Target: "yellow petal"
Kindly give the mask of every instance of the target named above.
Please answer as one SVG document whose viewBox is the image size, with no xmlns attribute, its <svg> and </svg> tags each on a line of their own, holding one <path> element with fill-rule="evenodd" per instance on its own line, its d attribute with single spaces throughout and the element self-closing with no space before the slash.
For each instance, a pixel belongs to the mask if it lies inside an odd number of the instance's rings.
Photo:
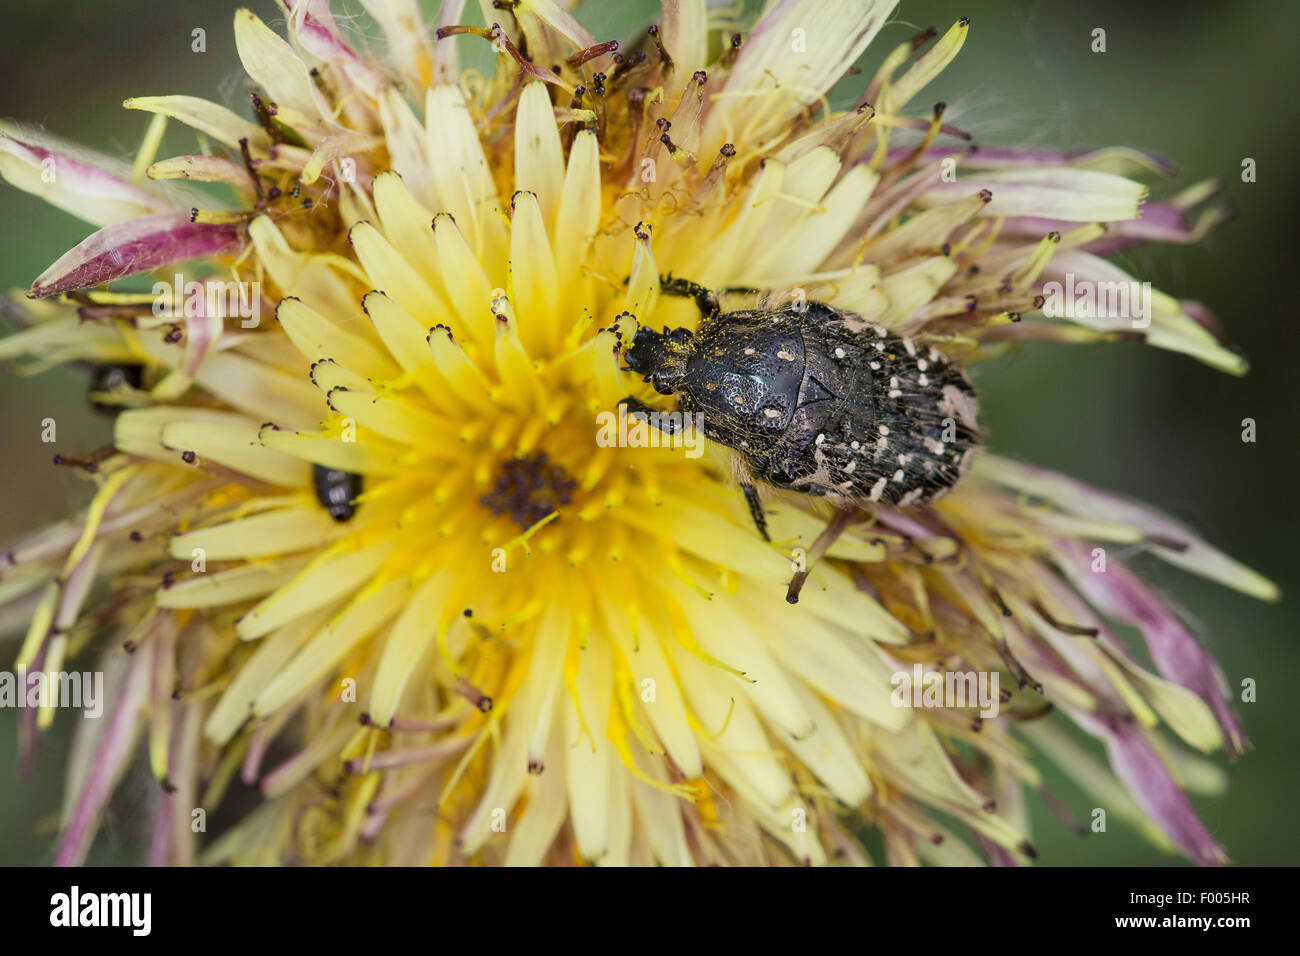
<svg viewBox="0 0 1300 956">
<path fill-rule="evenodd" d="M 281 587 L 237 622 L 236 633 L 244 640 L 262 636 L 282 625 L 362 587 L 378 569 L 394 547 L 394 541 L 383 541 L 355 550 L 324 554 L 312 562 L 291 582 Z"/>
<path fill-rule="evenodd" d="M 217 561 L 266 557 L 277 554 L 320 549 L 342 531 L 342 527 L 330 518 L 322 507 L 280 509 L 173 536 L 168 544 L 169 552 L 175 559 L 190 560 L 194 549 L 202 549 L 208 560 Z"/>
<path fill-rule="evenodd" d="M 445 319 L 448 311 L 429 284 L 389 243 L 371 224 L 363 222 L 356 225 L 349 233 L 349 239 L 363 267 L 377 290 L 383 292 L 426 329 L 436 323 Z"/>
<path fill-rule="evenodd" d="M 173 118 L 237 150 L 241 139 L 248 139 L 250 148 L 264 155 L 269 149 L 270 141 L 265 131 L 255 124 L 242 118 L 225 107 L 196 97 L 175 95 L 171 96 L 129 98 L 122 103 L 125 108 L 145 111 Z"/>
<path fill-rule="evenodd" d="M 343 611 L 312 637 L 254 699 L 252 712 L 258 716 L 271 713 L 287 703 L 328 674 L 355 645 L 379 629 L 398 611 L 408 594 L 409 581 L 404 576 L 362 593 Z"/>
<path fill-rule="evenodd" d="M 530 192 L 536 196 L 544 223 L 549 226 L 553 223 L 560 196 L 565 173 L 563 154 L 552 105 L 545 84 L 539 81 L 533 81 L 526 84 L 519 96 L 514 137 L 515 153 L 515 190 Z"/>
<path fill-rule="evenodd" d="M 369 378 L 390 379 L 398 376 L 398 367 L 366 340 L 343 329 L 340 322 L 327 319 L 296 298 L 290 297 L 281 300 L 275 313 L 281 326 L 297 348 L 310 360 L 331 359 Z"/>
<path fill-rule="evenodd" d="M 404 607 L 389 632 L 373 678 L 370 699 L 369 713 L 376 726 L 386 727 L 396 712 L 404 690 L 423 654 L 433 646 L 437 623 L 444 600 L 448 597 L 449 571 L 431 576 L 408 595 Z"/>
<path fill-rule="evenodd" d="M 251 10 L 241 9 L 235 13 L 234 32 L 237 51 L 248 75 L 266 91 L 277 108 L 277 114 L 291 127 L 303 122 L 319 123 L 320 112 L 317 106 L 317 94 L 307 67 L 288 43 L 272 31 Z"/>
<path fill-rule="evenodd" d="M 311 469 L 307 462 L 262 446 L 258 438 L 259 426 L 251 422 L 240 424 L 195 423 L 188 421 L 177 421 L 163 426 L 160 440 L 164 447 L 194 453 L 201 459 L 207 459 L 269 483 L 289 487 L 301 487 L 311 481 Z"/>
<path fill-rule="evenodd" d="M 302 559 L 293 558 L 246 565 L 224 571 L 202 573 L 190 579 L 157 589 L 154 596 L 155 603 L 162 608 L 196 608 L 219 607 L 257 597 L 274 591 L 292 579 L 305 563 Z"/>
</svg>

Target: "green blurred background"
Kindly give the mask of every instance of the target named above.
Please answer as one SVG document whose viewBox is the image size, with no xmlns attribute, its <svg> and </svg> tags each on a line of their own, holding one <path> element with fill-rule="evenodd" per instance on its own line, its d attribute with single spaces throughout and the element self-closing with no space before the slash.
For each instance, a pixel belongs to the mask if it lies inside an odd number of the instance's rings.
<svg viewBox="0 0 1300 956">
<path fill-rule="evenodd" d="M 1296 277 L 1300 139 L 1294 108 L 1300 5 L 1291 0 L 1163 4 L 905 0 L 862 63 L 864 84 L 883 55 L 922 26 L 945 28 L 963 14 L 973 21 L 964 51 L 912 107 L 948 101 L 951 119 L 985 144 L 1087 147 L 1120 143 L 1152 149 L 1176 161 L 1182 170 L 1174 181 L 1152 183 L 1157 200 L 1207 177 L 1221 177 L 1239 216 L 1196 247 L 1141 247 L 1123 254 L 1120 265 L 1166 292 L 1207 303 L 1254 365 L 1248 378 L 1234 379 L 1184 357 L 1132 344 L 1080 347 L 1034 346 L 978 371 L 992 447 L 1150 502 L 1199 528 L 1211 541 L 1278 582 L 1285 599 L 1268 606 L 1152 562 L 1142 567 L 1199 626 L 1235 687 L 1247 676 L 1258 681 L 1258 703 L 1240 705 L 1255 748 L 1234 765 L 1226 796 L 1196 801 L 1205 823 L 1239 864 L 1298 863 L 1294 790 L 1300 783 L 1293 681 L 1299 677 L 1294 596 L 1299 590 L 1295 501 L 1300 375 L 1300 320 L 1285 283 Z M 0 49 L 0 117 L 19 119 L 130 160 L 148 117 L 119 109 L 127 96 L 175 93 L 209 96 L 242 112 L 242 81 L 231 32 L 233 0 L 152 0 L 145 2 L 10 0 Z M 39 441 L 41 418 L 58 420 L 60 451 L 91 450 L 107 441 L 109 424 L 84 409 L 84 378 L 67 370 L 27 379 L 0 373 L 0 461 L 6 466 L 0 541 L 85 503 L 87 485 L 49 462 L 51 448 Z M 0 864 L 49 862 L 70 716 L 43 738 L 35 780 L 20 781 L 15 771 L 15 713 L 0 711 Z M 91 230 L 79 221 L 7 186 L 0 186 L 0 287 L 23 287 Z M 1110 832 L 1081 840 L 1037 806 L 1034 835 L 1043 864 L 1156 864 L 1170 862 L 1112 816 Z M 136 863 L 146 783 L 124 785 L 92 860 Z M 646 0 L 587 0 L 577 10 L 599 39 L 623 37 L 658 8 Z M 1050 775 L 1049 782 L 1085 818 L 1092 801 Z M 173 125 L 160 156 L 192 151 L 193 140 Z M 1250 416 L 1258 422 L 1258 442 L 1242 443 L 1240 421 Z M 1242 158 L 1257 160 L 1257 183 L 1240 182 Z M 250 6 L 270 23 L 281 16 L 270 0 Z M 206 53 L 191 53 L 191 30 L 206 29 Z M 1091 53 L 1092 30 L 1106 29 L 1107 53 Z M 0 645 L 0 668 L 10 668 L 15 645 Z"/>
</svg>

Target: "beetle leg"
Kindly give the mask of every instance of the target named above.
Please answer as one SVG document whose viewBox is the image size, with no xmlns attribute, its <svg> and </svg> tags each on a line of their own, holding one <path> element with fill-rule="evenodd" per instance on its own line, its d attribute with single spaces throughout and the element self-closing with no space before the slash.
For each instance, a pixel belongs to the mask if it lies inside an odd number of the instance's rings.
<svg viewBox="0 0 1300 956">
<path fill-rule="evenodd" d="M 711 290 L 695 282 L 670 276 L 665 276 L 660 279 L 660 291 L 665 294 L 693 298 L 700 312 L 703 319 L 708 320 L 717 316 L 720 312 L 720 308 L 717 298 Z"/>
<path fill-rule="evenodd" d="M 618 403 L 620 408 L 625 409 L 624 414 L 630 418 L 638 418 L 656 427 L 667 435 L 675 435 L 681 430 L 682 416 L 660 414 L 661 410 L 652 407 L 632 396 L 627 396 Z"/>
<path fill-rule="evenodd" d="M 741 485 L 752 518 L 758 531 L 764 540 L 770 542 L 765 513 L 756 487 L 749 482 Z"/>
<path fill-rule="evenodd" d="M 786 597 L 786 601 L 791 604 L 797 604 L 803 586 L 813 566 L 829 549 L 857 515 L 857 508 L 846 508 L 835 512 L 825 528 L 813 542 L 805 558 L 805 569 L 796 572 L 789 583 Z"/>
</svg>

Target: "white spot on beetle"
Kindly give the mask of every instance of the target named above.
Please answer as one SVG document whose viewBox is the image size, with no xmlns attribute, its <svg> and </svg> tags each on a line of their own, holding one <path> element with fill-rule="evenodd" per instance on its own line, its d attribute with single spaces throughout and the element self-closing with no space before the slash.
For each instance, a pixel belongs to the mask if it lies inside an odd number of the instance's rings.
<svg viewBox="0 0 1300 956">
<path fill-rule="evenodd" d="M 938 408 L 944 417 L 955 417 L 972 429 L 977 428 L 977 408 L 976 401 L 970 393 L 954 385 L 946 385 L 942 390 L 942 397 L 938 403 Z"/>
</svg>

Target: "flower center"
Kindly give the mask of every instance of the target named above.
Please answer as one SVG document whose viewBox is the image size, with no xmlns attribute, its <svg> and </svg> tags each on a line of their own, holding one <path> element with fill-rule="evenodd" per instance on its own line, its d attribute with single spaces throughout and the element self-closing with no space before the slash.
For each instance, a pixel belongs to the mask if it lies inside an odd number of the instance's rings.
<svg viewBox="0 0 1300 956">
<path fill-rule="evenodd" d="M 562 466 L 549 460 L 546 452 L 542 451 L 530 456 L 512 458 L 503 462 L 497 471 L 495 483 L 491 490 L 480 497 L 480 502 L 495 515 L 507 514 L 525 531 L 560 507 L 570 503 L 577 483 Z"/>
</svg>

